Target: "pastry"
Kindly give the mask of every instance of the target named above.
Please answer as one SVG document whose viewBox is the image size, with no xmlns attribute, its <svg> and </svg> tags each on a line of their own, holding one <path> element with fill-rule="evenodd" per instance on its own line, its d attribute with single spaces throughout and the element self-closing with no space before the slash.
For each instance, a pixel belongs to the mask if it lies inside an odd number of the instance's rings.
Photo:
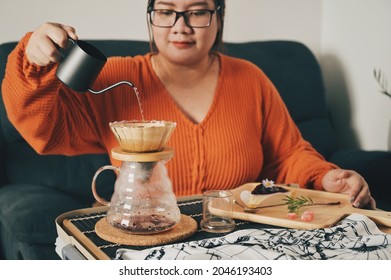
<svg viewBox="0 0 391 280">
<path fill-rule="evenodd" d="M 254 189 L 250 192 L 248 203 L 248 207 L 256 207 L 261 205 L 268 205 L 279 204 L 284 203 L 283 198 L 284 200 L 288 194 L 289 196 L 289 191 L 284 188 L 279 186 L 275 186 L 273 181 L 265 180 L 260 184 L 256 185 Z"/>
</svg>

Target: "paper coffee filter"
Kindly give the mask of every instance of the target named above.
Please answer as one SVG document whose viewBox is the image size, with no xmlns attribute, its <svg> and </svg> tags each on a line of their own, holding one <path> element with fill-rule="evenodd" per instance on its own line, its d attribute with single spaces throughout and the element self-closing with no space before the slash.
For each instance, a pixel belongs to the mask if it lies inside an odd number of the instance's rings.
<svg viewBox="0 0 391 280">
<path fill-rule="evenodd" d="M 164 148 L 176 126 L 176 122 L 164 121 L 141 121 L 134 120 L 130 121 L 118 121 L 109 123 L 109 125 L 119 143 L 122 150 L 128 152 L 153 152 L 160 151 Z"/>
</svg>

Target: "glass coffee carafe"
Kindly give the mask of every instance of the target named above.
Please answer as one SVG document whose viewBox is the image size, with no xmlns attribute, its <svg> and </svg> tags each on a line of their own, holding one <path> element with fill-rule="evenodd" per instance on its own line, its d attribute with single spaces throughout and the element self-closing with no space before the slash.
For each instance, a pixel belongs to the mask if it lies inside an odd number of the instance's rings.
<svg viewBox="0 0 391 280">
<path fill-rule="evenodd" d="M 129 130 L 130 124 L 134 131 L 135 122 L 118 122 L 110 124 L 112 129 L 121 145 L 111 150 L 112 158 L 122 161 L 122 165 L 119 167 L 109 165 L 101 167 L 95 174 L 92 181 L 92 188 L 93 194 L 96 200 L 101 203 L 109 206 L 106 218 L 108 223 L 113 226 L 120 229 L 133 234 L 153 234 L 169 230 L 180 221 L 181 214 L 177 204 L 176 198 L 173 192 L 171 180 L 168 176 L 165 163 L 172 158 L 174 154 L 174 149 L 164 146 L 169 137 L 166 132 L 162 130 L 161 136 L 167 139 L 157 141 L 155 136 L 152 136 L 145 131 L 146 127 L 154 127 L 146 123 L 137 123 L 137 130 L 145 130 L 141 133 L 130 132 L 126 131 L 129 137 L 125 137 L 124 130 Z M 117 179 L 115 183 L 113 196 L 109 202 L 99 196 L 96 189 L 96 181 L 99 174 L 105 170 L 112 170 L 117 172 Z M 135 139 L 136 135 L 141 135 L 142 140 L 138 139 L 137 143 L 133 143 Z M 161 147 L 155 147 L 154 144 L 161 141 Z M 165 121 L 164 126 L 173 124 Z M 174 127 L 171 127 L 168 133 L 170 135 Z M 131 135 L 132 141 L 127 141 Z"/>
</svg>

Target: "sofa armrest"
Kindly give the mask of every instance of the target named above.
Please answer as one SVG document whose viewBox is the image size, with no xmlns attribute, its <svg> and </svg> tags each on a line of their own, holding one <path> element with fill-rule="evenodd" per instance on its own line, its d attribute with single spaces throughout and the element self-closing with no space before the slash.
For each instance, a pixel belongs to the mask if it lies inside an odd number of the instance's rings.
<svg viewBox="0 0 391 280">
<path fill-rule="evenodd" d="M 362 175 L 370 187 L 371 193 L 376 200 L 379 208 L 383 208 L 385 210 L 391 211 L 391 152 L 381 151 L 366 151 L 354 149 L 341 149 L 332 154 L 328 159 L 329 161 L 334 163 L 344 169 L 349 169 L 354 170 Z"/>
<path fill-rule="evenodd" d="M 5 163 L 5 145 L 3 140 L 3 136 L 1 132 L 0 134 L 0 187 L 1 187 L 5 184 L 6 180 Z"/>
</svg>

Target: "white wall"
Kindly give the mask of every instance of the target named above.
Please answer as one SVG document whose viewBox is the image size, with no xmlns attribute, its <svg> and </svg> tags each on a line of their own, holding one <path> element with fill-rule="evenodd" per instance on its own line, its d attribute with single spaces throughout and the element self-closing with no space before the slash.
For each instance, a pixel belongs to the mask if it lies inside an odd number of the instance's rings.
<svg viewBox="0 0 391 280">
<path fill-rule="evenodd" d="M 303 42 L 308 46 L 318 55 L 318 51 L 320 47 L 321 13 L 321 0 L 227 0 L 227 13 L 225 25 L 224 36 L 225 41 L 238 42 L 257 40 L 271 40 L 280 39 L 295 40 Z"/>
<path fill-rule="evenodd" d="M 391 120 L 391 99 L 380 93 L 378 85 L 373 75 L 374 68 L 379 68 L 383 70 L 388 80 L 389 89 L 391 90 L 391 0 L 323 0 L 323 21 L 321 51 L 322 57 L 321 61 L 327 86 L 329 100 L 332 105 L 332 114 L 341 139 L 345 146 L 349 146 L 354 140 L 344 128 L 348 125 L 352 127 L 359 141 L 358 145 L 366 149 L 381 149 L 386 150 L 389 130 L 388 126 Z"/>
<path fill-rule="evenodd" d="M 324 72 L 329 101 L 333 103 L 332 115 L 336 123 L 340 140 L 346 146 L 358 145 L 366 149 L 387 149 L 387 125 L 391 119 L 390 100 L 378 93 L 378 87 L 372 76 L 373 67 L 380 67 L 387 73 L 391 85 L 390 40 L 389 32 L 391 4 L 390 0 L 227 0 L 227 11 L 224 41 L 239 42 L 257 40 L 287 39 L 300 41 L 309 46 L 321 62 Z M 26 1 L 22 0 L 0 0 L 0 43 L 19 39 L 28 31 L 33 30 L 43 22 L 50 21 L 66 23 L 75 27 L 81 39 L 96 39 L 100 38 L 148 40 L 145 13 L 147 0 L 69 0 L 65 1 L 45 0 Z M 351 126 L 350 131 L 342 130 L 341 126 Z M 352 119 L 346 116 L 351 113 Z M 379 125 L 373 125 L 376 121 Z M 357 142 L 354 133 L 358 138 Z"/>
<path fill-rule="evenodd" d="M 127 38 L 144 40 L 148 40 L 145 16 L 146 6 L 146 0 L 68 0 L 64 1 L 54 0 L 0 0 L 0 43 L 6 41 L 17 40 L 27 32 L 33 30 L 44 22 L 58 22 L 71 25 L 77 29 L 79 37 L 86 39 L 102 38 L 117 39 Z"/>
</svg>

